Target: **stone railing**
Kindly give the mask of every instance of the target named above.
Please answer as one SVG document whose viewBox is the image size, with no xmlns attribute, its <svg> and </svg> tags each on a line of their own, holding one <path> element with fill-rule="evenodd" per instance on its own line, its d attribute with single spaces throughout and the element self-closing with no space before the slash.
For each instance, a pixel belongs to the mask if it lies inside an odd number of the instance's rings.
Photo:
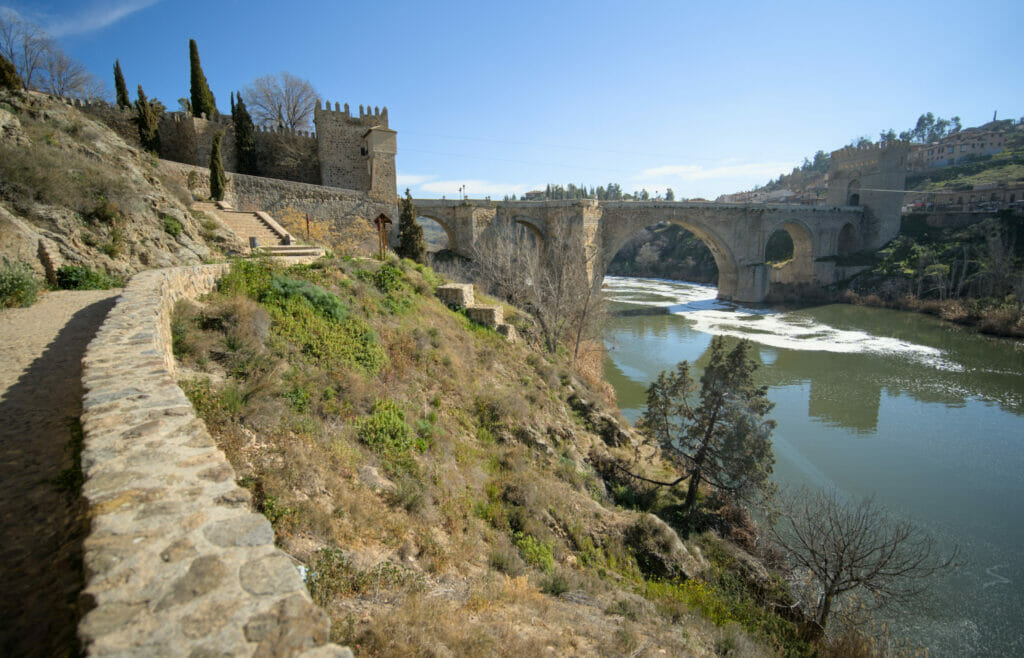
<svg viewBox="0 0 1024 658">
<path fill-rule="evenodd" d="M 274 532 L 267 519 L 251 510 L 249 492 L 235 484 L 235 473 L 175 381 L 169 317 L 178 298 L 199 296 L 213 289 L 227 264 L 144 271 L 133 278 L 86 352 L 83 362 L 83 495 L 88 504 L 91 528 L 84 545 L 85 597 L 89 609 L 79 625 L 79 635 L 89 656 L 172 655 L 351 656 L 349 650 L 327 643 L 330 622 L 324 612 L 313 605 L 295 563 L 274 545 Z"/>
</svg>

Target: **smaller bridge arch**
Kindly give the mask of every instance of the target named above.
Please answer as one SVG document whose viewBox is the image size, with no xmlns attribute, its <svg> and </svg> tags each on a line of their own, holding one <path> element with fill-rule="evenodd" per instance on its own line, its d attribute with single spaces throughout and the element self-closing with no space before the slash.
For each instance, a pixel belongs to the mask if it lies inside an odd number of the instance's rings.
<svg viewBox="0 0 1024 658">
<path fill-rule="evenodd" d="M 450 224 L 450 221 L 440 213 L 429 210 L 416 210 L 417 219 L 423 218 L 431 220 L 438 224 L 444 231 L 446 235 L 448 243 L 447 249 L 454 252 L 458 252 L 458 248 L 457 233 Z"/>
</svg>

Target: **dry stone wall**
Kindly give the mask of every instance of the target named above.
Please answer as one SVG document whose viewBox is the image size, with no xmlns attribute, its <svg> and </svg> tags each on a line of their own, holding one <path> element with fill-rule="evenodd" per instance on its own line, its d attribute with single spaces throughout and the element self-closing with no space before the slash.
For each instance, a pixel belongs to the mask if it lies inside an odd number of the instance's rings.
<svg viewBox="0 0 1024 658">
<path fill-rule="evenodd" d="M 297 569 L 289 557 L 274 546 L 274 532 L 265 517 L 251 511 L 249 493 L 235 484 L 235 473 L 175 381 L 169 319 L 176 300 L 212 291 L 226 264 L 145 271 L 132 278 L 83 358 L 84 495 L 89 507 L 91 530 L 84 547 L 86 586 L 83 594 L 93 606 L 80 623 L 79 634 L 90 656 L 351 656 L 349 650 L 327 643 L 330 622 L 323 611 L 313 605 Z"/>
</svg>

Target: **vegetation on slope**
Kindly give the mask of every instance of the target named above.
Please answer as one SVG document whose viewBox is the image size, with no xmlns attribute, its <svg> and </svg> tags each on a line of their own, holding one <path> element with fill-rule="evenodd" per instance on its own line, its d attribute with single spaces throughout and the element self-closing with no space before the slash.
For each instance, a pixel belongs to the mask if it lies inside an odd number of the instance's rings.
<svg viewBox="0 0 1024 658">
<path fill-rule="evenodd" d="M 1024 337 L 1024 219 L 1010 211 L 1002 211 L 996 215 L 967 227 L 951 229 L 935 228 L 928 224 L 926 215 L 908 215 L 903 219 L 899 236 L 878 252 L 870 269 L 850 281 L 845 299 L 855 303 L 928 312 L 957 323 L 978 328 L 982 332 L 1006 336 Z"/>
<path fill-rule="evenodd" d="M 280 545 L 305 565 L 311 594 L 332 615 L 334 639 L 367 654 L 509 654 L 546 651 L 592 655 L 638 653 L 759 655 L 767 651 L 801 655 L 816 650 L 800 637 L 798 623 L 771 613 L 769 602 L 787 601 L 783 586 L 740 547 L 719 539 L 719 535 L 751 538 L 749 517 L 713 497 L 704 499 L 702 522 L 688 527 L 687 543 L 652 511 L 669 520 L 683 502 L 682 492 L 650 490 L 637 481 L 591 466 L 633 460 L 637 438 L 592 400 L 598 397 L 572 376 L 564 354 L 545 354 L 530 347 L 531 323 L 519 313 L 511 319 L 528 339 L 514 344 L 441 305 L 431 294 L 440 280 L 429 269 L 406 260 L 384 262 L 342 258 L 284 269 L 264 261 L 237 261 L 217 293 L 198 303 L 180 303 L 173 320 L 174 346 L 184 389 L 226 452 L 257 507 L 273 522 Z M 647 475 L 662 477 L 668 466 L 657 460 L 641 462 Z"/>
<path fill-rule="evenodd" d="M 29 269 L 38 282 L 44 274 L 37 252 L 42 239 L 69 269 L 68 280 L 88 280 L 93 288 L 101 279 L 113 284 L 142 269 L 197 263 L 222 256 L 236 240 L 213 220 L 188 210 L 193 197 L 182 185 L 162 175 L 156 159 L 130 147 L 105 126 L 89 118 L 74 108 L 34 92 L 0 91 L 0 262 Z"/>
</svg>

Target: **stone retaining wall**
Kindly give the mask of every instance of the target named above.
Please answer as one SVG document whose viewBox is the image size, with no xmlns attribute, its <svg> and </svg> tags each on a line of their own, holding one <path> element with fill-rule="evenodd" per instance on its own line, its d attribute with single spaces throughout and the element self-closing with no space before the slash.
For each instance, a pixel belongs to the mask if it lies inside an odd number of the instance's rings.
<svg viewBox="0 0 1024 658">
<path fill-rule="evenodd" d="M 227 264 L 145 271 L 132 278 L 83 358 L 83 494 L 88 504 L 92 529 L 84 544 L 87 612 L 79 625 L 79 635 L 89 656 L 351 656 L 349 650 L 327 643 L 330 622 L 324 612 L 313 605 L 295 563 L 274 545 L 274 533 L 267 519 L 251 510 L 249 492 L 235 484 L 235 473 L 175 381 L 169 317 L 178 298 L 198 296 L 212 290 Z"/>
<path fill-rule="evenodd" d="M 398 200 L 383 202 L 373 199 L 366 192 L 232 173 L 228 177 L 228 185 L 225 198 L 235 209 L 247 211 L 263 211 L 277 215 L 288 209 L 309 214 L 312 218 L 330 222 L 341 230 L 355 222 L 371 224 L 382 213 L 391 218 L 394 226 L 398 226 Z M 209 168 L 192 166 L 161 159 L 160 164 L 163 171 L 180 177 L 184 184 L 190 175 L 195 184 L 188 189 L 201 198 L 209 193 Z"/>
</svg>

